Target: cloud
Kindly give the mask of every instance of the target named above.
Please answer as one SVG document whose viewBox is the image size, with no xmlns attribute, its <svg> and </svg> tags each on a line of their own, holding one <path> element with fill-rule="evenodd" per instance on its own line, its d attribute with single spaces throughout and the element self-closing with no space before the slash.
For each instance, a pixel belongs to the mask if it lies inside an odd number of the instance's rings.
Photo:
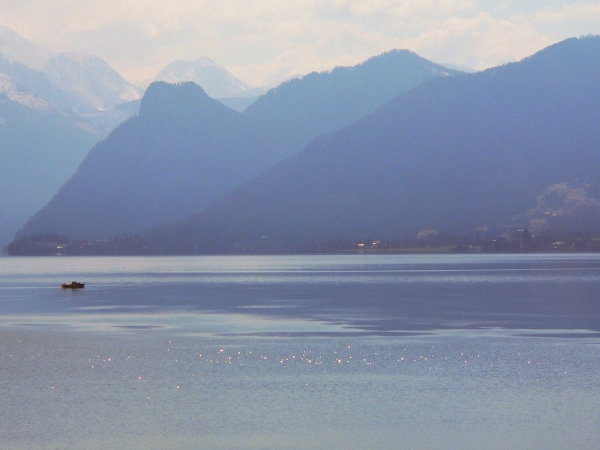
<svg viewBox="0 0 600 450">
<path fill-rule="evenodd" d="M 325 11 L 336 11 L 338 15 L 342 12 L 356 18 L 361 18 L 379 16 L 413 18 L 417 16 L 429 15 L 440 16 L 454 14 L 460 11 L 473 10 L 476 6 L 477 2 L 474 0 L 405 0 L 401 1 L 395 0 L 334 0 L 329 2 L 323 2 L 320 7 Z"/>
<path fill-rule="evenodd" d="M 207 55 L 252 85 L 274 84 L 291 76 L 360 62 L 373 55 L 395 48 L 408 48 L 430 59 L 481 68 L 520 59 L 559 39 L 559 33 L 552 33 L 552 23 L 566 20 L 575 21 L 598 17 L 600 6 L 590 3 L 568 3 L 522 15 L 517 3 L 506 3 L 500 8 L 482 0 L 302 0 L 294 2 L 287 0 L 113 0 L 2 0 L 2 15 L 0 21 L 34 42 L 59 51 L 72 50 L 96 54 L 105 59 L 131 81 L 151 78 L 173 59 L 191 59 Z"/>
<path fill-rule="evenodd" d="M 555 42 L 538 32 L 531 23 L 519 23 L 506 20 L 495 19 L 486 13 L 482 13 L 477 16 L 465 19 L 453 17 L 447 19 L 437 27 L 428 29 L 415 38 L 411 38 L 403 41 L 406 46 L 426 57 L 439 61 L 449 62 L 481 70 L 505 63 L 522 59 Z"/>
<path fill-rule="evenodd" d="M 533 19 L 536 23 L 545 24 L 553 24 L 562 23 L 566 21 L 583 21 L 596 20 L 600 19 L 600 4 L 589 2 L 591 3 L 578 3 L 565 6 L 561 8 L 544 8 L 538 11 L 533 15 Z"/>
</svg>

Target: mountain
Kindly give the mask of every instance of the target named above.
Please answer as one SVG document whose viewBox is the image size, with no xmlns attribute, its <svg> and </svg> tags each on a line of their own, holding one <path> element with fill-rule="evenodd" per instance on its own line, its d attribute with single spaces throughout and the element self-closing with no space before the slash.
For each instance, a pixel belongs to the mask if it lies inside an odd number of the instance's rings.
<svg viewBox="0 0 600 450">
<path fill-rule="evenodd" d="M 253 88 L 207 57 L 202 57 L 195 60 L 177 60 L 172 62 L 157 75 L 155 81 L 162 81 L 173 84 L 192 81 L 200 86 L 210 97 L 214 98 L 226 106 L 241 113 L 269 89 L 265 87 L 259 87 Z"/>
<path fill-rule="evenodd" d="M 108 110 L 122 103 L 139 99 L 141 95 L 139 89 L 125 80 L 111 67 L 103 60 L 97 56 L 75 53 L 59 53 L 48 60 L 43 67 L 43 71 L 54 86 L 68 92 L 88 107 L 88 111 L 78 111 L 82 112 L 90 112 L 96 110 Z"/>
<path fill-rule="evenodd" d="M 208 95 L 213 98 L 219 98 L 238 97 L 243 93 L 252 89 L 249 85 L 234 76 L 224 68 L 220 66 L 208 57 L 202 57 L 194 60 L 177 60 L 172 62 L 162 70 L 158 74 L 155 81 L 163 81 L 171 84 L 192 81 L 201 86 Z"/>
<path fill-rule="evenodd" d="M 238 97 L 218 98 L 214 98 L 221 103 L 229 108 L 237 111 L 242 113 L 246 109 L 260 97 L 258 96 L 252 96 L 248 97 Z"/>
<path fill-rule="evenodd" d="M 512 221 L 515 228 L 527 229 L 537 234 L 554 230 L 561 230 L 583 232 L 597 232 L 600 224 L 600 178 L 591 183 L 586 183 L 579 180 L 558 183 L 550 186 L 538 197 L 535 206 L 531 209 L 514 217 Z"/>
<path fill-rule="evenodd" d="M 65 64 L 59 69 L 47 72 L 55 75 L 61 71 L 68 76 L 54 77 L 52 81 L 44 71 L 40 70 L 46 64 L 51 69 L 63 57 L 29 42 L 10 29 L 0 26 L 0 241 L 0 245 L 9 241 L 28 218 L 49 201 L 52 195 L 76 170 L 90 148 L 121 122 L 136 113 L 134 108 L 118 105 L 103 111 L 96 109 L 97 105 L 89 102 L 90 97 L 82 94 L 82 86 L 87 82 L 64 84 L 65 78 L 76 79 L 77 71 Z M 102 82 L 110 87 L 111 80 L 116 80 L 116 85 L 126 83 L 103 62 L 97 65 L 105 72 Z M 105 92 L 97 88 L 98 83 L 93 80 L 86 87 L 105 96 Z M 93 64 L 85 63 L 88 67 L 87 72 L 95 70 Z"/>
<path fill-rule="evenodd" d="M 8 75 L 0 73 L 0 244 L 9 242 L 21 225 L 43 205 L 49 201 L 52 195 L 75 171 L 87 152 L 103 136 L 89 128 L 79 117 L 65 112 L 46 100 L 19 86 Z"/>
<path fill-rule="evenodd" d="M 131 116 L 127 109 L 117 108 L 118 105 L 140 98 L 140 91 L 124 80 L 105 62 L 95 56 L 72 54 L 56 54 L 31 43 L 8 28 L 0 26 L 0 73 L 7 75 L 21 88 L 57 106 L 61 109 L 79 114 L 84 122 L 102 133 L 107 134 L 119 124 Z"/>
<path fill-rule="evenodd" d="M 17 61 L 11 62 L 0 54 L 0 173 L 0 246 L 10 240 L 27 219 L 49 201 L 52 195 L 70 178 L 84 158 L 89 149 L 118 124 L 137 113 L 135 105 L 123 104 L 106 111 L 96 111 L 80 114 L 75 111 L 90 111 L 91 108 L 70 92 L 59 88 L 52 84 L 44 72 L 33 69 Z"/>
<path fill-rule="evenodd" d="M 19 232 L 19 237 L 37 233 L 56 232 L 72 238 L 105 239 L 118 233 L 139 232 L 165 221 L 180 219 L 200 211 L 228 191 L 295 153 L 320 134 L 331 132 L 364 116 L 397 95 L 431 78 L 454 73 L 409 52 L 397 51 L 372 58 L 361 65 L 308 76 L 287 82 L 261 97 L 241 114 L 229 109 L 207 96 L 201 88 L 191 82 L 173 86 L 159 81 L 149 87 L 141 103 L 140 114 L 121 125 L 91 151 L 76 173 L 43 209 L 38 212 Z"/>
<path fill-rule="evenodd" d="M 119 125 L 128 119 L 138 114 L 141 101 L 140 99 L 127 102 L 121 103 L 107 110 L 98 110 L 79 114 L 82 119 L 95 129 L 106 136 Z"/>
<path fill-rule="evenodd" d="M 72 110 L 88 110 L 89 108 L 86 104 L 78 99 L 77 96 L 70 92 L 57 87 L 52 84 L 44 72 L 29 67 L 24 64 L 17 61 L 12 62 L 0 53 L 0 74 L 4 74 L 11 78 L 16 86 L 17 84 L 22 91 L 25 90 L 63 109 Z"/>
<path fill-rule="evenodd" d="M 41 47 L 30 42 L 6 26 L 0 25 L 0 54 L 4 55 L 10 62 L 19 62 L 33 69 L 41 70 L 48 59 L 53 56 L 55 52 Z"/>
<path fill-rule="evenodd" d="M 565 40 L 519 62 L 468 75 L 435 78 L 396 98 L 366 117 L 338 131 L 318 138 L 300 152 L 235 190 L 210 206 L 205 212 L 178 223 L 157 228 L 149 236 L 145 244 L 148 252 L 225 252 L 258 251 L 267 247 L 287 252 L 308 243 L 344 238 L 402 240 L 426 233 L 468 235 L 476 228 L 493 227 L 507 223 L 516 215 L 530 210 L 529 218 L 540 212 L 540 195 L 546 192 L 544 208 L 548 207 L 548 191 L 555 197 L 565 190 L 550 187 L 575 180 L 586 185 L 598 185 L 600 160 L 600 37 Z M 600 221 L 595 202 L 586 197 L 591 190 L 577 194 L 578 201 L 570 204 L 586 206 L 587 221 L 570 225 L 600 228 Z"/>
<path fill-rule="evenodd" d="M 75 174 L 43 210 L 35 216 L 40 221 L 51 212 L 56 222 L 47 229 L 73 236 L 103 238 L 123 230 L 140 229 L 141 222 L 159 223 L 171 217 L 180 217 L 197 202 L 205 202 L 206 193 L 197 188 L 199 183 L 210 181 L 217 185 L 224 176 L 219 166 L 227 167 L 225 162 L 231 152 L 218 138 L 226 134 L 231 121 L 237 120 L 238 114 L 207 96 L 201 88 L 191 82 L 173 86 L 161 82 L 150 85 L 140 105 L 140 113 L 115 129 L 108 137 L 91 150 Z"/>
<path fill-rule="evenodd" d="M 243 127 L 247 130 L 266 130 L 261 135 L 261 157 L 265 162 L 261 168 L 265 169 L 298 152 L 313 139 L 318 136 L 338 129 L 363 117 L 398 95 L 409 90 L 431 78 L 461 74 L 429 61 L 407 50 L 396 50 L 371 58 L 355 67 L 337 67 L 331 71 L 319 73 L 311 73 L 303 77 L 290 80 L 271 90 L 249 106 L 243 115 Z"/>
<path fill-rule="evenodd" d="M 462 72 L 469 73 L 474 73 L 478 71 L 469 67 L 459 65 L 448 63 L 442 63 L 443 66 L 448 68 Z"/>
<path fill-rule="evenodd" d="M 72 109 L 78 112 L 94 112 L 111 109 L 120 104 L 138 99 L 142 96 L 140 90 L 125 80 L 103 60 L 96 56 L 76 53 L 56 53 L 31 43 L 9 28 L 0 25 L 0 72 L 8 75 L 19 85 L 64 109 Z"/>
</svg>

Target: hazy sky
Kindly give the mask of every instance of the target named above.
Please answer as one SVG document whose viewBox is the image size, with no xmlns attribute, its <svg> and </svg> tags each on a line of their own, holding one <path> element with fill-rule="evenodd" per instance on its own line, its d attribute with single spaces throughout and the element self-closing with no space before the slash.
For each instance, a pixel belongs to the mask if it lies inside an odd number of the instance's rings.
<svg viewBox="0 0 600 450">
<path fill-rule="evenodd" d="M 106 0 L 0 0 L 0 22 L 37 44 L 59 51 L 78 51 L 95 54 L 106 60 L 126 78 L 135 82 L 151 78 L 170 61 L 208 56 L 251 85 L 272 84 L 294 75 L 358 63 L 369 57 L 394 48 L 408 48 L 429 59 L 481 69 L 522 58 L 550 44 L 568 37 L 600 33 L 600 2 L 576 2 L 569 0 L 511 0 L 507 1 L 475 0 Z"/>
</svg>

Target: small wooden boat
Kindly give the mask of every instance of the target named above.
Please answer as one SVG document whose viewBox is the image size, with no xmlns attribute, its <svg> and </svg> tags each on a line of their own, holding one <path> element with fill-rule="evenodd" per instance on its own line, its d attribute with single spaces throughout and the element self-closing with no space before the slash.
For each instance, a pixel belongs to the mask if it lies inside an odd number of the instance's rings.
<svg viewBox="0 0 600 450">
<path fill-rule="evenodd" d="M 81 283 L 74 281 L 70 282 L 72 283 L 66 283 L 61 285 L 62 288 L 65 289 L 79 289 L 84 288 L 85 283 Z"/>
</svg>

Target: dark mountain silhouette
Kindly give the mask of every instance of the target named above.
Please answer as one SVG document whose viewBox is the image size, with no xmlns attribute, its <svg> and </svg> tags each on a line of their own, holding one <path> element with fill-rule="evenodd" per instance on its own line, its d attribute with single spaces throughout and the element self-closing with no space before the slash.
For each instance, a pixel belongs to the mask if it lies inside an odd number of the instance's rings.
<svg viewBox="0 0 600 450">
<path fill-rule="evenodd" d="M 156 229 L 148 236 L 154 252 L 206 252 L 249 251 L 268 247 L 288 250 L 306 242 L 342 238 L 414 238 L 422 229 L 453 234 L 471 233 L 474 227 L 495 226 L 537 206 L 539 196 L 551 185 L 575 179 L 594 184 L 600 176 L 600 37 L 565 40 L 519 62 L 469 75 L 433 79 L 400 96 L 361 120 L 336 132 L 317 138 L 302 151 L 232 192 L 200 214 L 177 224 Z"/>
<path fill-rule="evenodd" d="M 143 97 L 139 116 L 125 122 L 92 150 L 77 172 L 45 207 L 36 214 L 19 232 L 19 236 L 49 232 L 63 234 L 70 238 L 104 239 L 119 233 L 140 232 L 154 225 L 202 211 L 205 207 L 228 191 L 298 151 L 319 134 L 330 132 L 367 114 L 397 95 L 433 77 L 455 73 L 406 51 L 395 51 L 371 59 L 356 67 L 336 69 L 329 73 L 311 74 L 301 79 L 288 82 L 261 97 L 241 114 L 229 109 L 209 97 L 194 83 L 175 85 L 153 83 Z"/>
</svg>

